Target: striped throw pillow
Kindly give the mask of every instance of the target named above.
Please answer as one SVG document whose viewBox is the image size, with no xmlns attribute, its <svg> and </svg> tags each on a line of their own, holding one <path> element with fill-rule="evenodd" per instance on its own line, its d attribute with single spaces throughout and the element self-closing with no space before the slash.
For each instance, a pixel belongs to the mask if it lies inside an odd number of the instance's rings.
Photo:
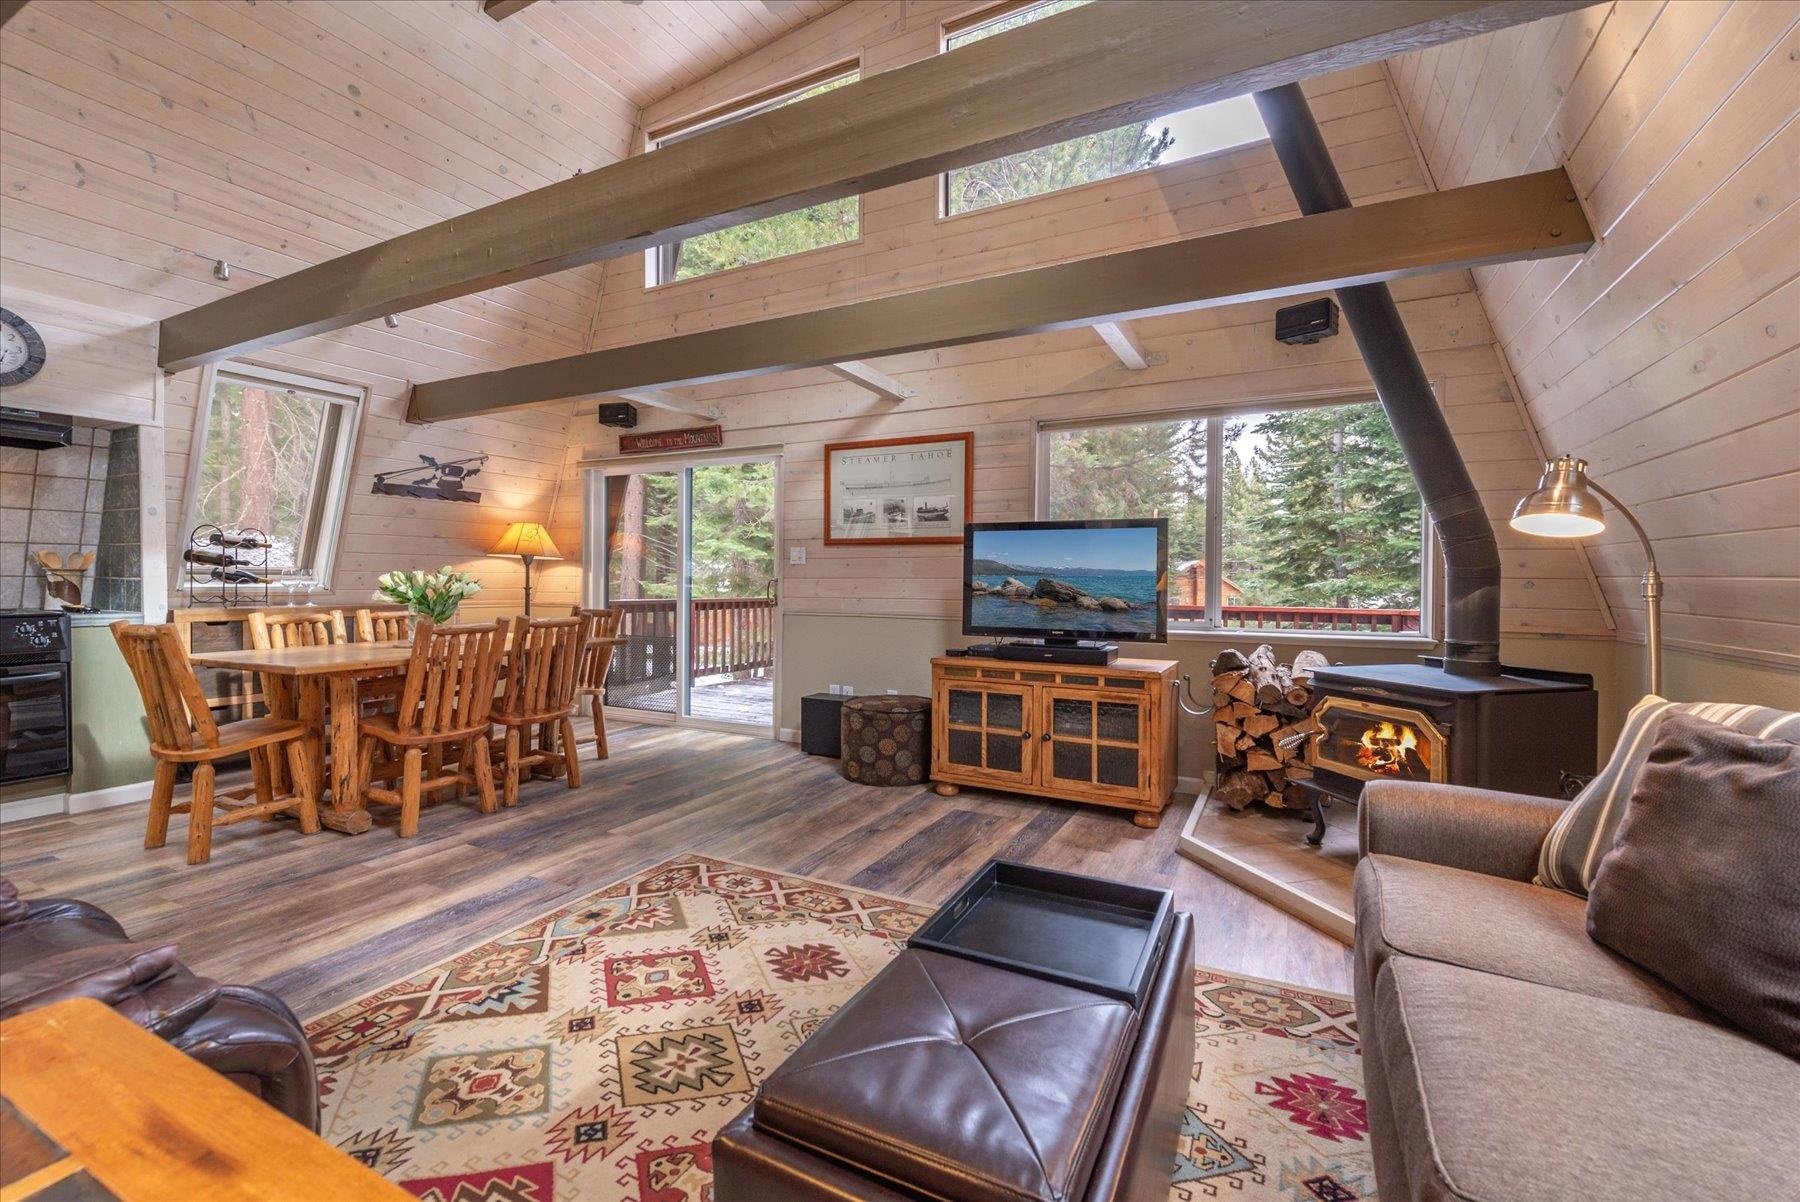
<svg viewBox="0 0 1800 1202">
<path fill-rule="evenodd" d="M 1671 711 L 1693 715 L 1761 738 L 1800 743 L 1800 714 L 1767 707 L 1725 703 L 1675 703 L 1651 694 L 1632 708 L 1609 761 L 1554 824 L 1541 849 L 1536 883 L 1586 897 L 1605 854 L 1611 850 L 1628 801 L 1654 744 L 1662 718 Z"/>
</svg>

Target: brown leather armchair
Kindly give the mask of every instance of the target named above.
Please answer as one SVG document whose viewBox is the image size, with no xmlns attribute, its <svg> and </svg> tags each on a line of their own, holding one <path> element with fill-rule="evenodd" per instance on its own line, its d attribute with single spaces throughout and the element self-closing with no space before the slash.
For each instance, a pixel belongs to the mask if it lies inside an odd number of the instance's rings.
<svg viewBox="0 0 1800 1202">
<path fill-rule="evenodd" d="M 100 908 L 73 899 L 22 900 L 11 881 L 0 880 L 0 1018 L 74 997 L 98 998 L 311 1130 L 318 1130 L 318 1092 L 313 1060 L 299 1021 L 277 997 L 253 987 L 224 985 L 193 974 L 177 961 L 175 944 L 134 944 L 118 922 Z"/>
</svg>

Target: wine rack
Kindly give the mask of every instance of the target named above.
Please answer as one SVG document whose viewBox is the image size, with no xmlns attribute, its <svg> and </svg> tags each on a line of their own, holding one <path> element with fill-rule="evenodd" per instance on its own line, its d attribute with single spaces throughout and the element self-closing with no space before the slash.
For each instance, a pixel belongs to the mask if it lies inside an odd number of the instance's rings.
<svg viewBox="0 0 1800 1202">
<path fill-rule="evenodd" d="M 253 528 L 226 529 L 214 524 L 200 524 L 191 532 L 183 556 L 183 566 L 187 579 L 187 602 L 189 606 L 216 606 L 228 608 L 247 605 L 266 607 L 270 605 L 271 576 L 268 570 L 268 555 L 271 545 L 266 534 Z"/>
</svg>

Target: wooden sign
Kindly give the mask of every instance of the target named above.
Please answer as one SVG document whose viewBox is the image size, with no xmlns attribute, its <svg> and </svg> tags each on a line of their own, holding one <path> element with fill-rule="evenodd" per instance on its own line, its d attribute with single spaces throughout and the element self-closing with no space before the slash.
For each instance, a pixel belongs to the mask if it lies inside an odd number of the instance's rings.
<svg viewBox="0 0 1800 1202">
<path fill-rule="evenodd" d="M 620 435 L 619 446 L 621 454 L 630 454 L 663 451 L 677 451 L 722 446 L 722 426 L 715 424 L 707 426 L 683 429 Z"/>
</svg>

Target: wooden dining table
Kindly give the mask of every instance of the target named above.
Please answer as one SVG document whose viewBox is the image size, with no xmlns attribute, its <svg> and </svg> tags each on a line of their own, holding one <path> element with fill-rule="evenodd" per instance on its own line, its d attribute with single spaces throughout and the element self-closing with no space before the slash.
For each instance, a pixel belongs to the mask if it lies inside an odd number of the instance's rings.
<svg viewBox="0 0 1800 1202">
<path fill-rule="evenodd" d="M 258 673 L 291 680 L 292 690 L 272 690 L 267 702 L 274 717 L 295 718 L 306 724 L 308 745 L 321 798 L 329 787 L 329 801 L 318 806 L 321 825 L 341 833 L 358 834 L 370 829 L 371 819 L 366 807 L 358 756 L 359 681 L 404 669 L 413 654 L 410 642 L 368 642 L 193 653 L 190 661 L 198 666 Z M 589 645 L 618 646 L 623 638 L 591 639 Z M 325 748 L 330 750 L 329 772 L 323 771 Z"/>
</svg>

